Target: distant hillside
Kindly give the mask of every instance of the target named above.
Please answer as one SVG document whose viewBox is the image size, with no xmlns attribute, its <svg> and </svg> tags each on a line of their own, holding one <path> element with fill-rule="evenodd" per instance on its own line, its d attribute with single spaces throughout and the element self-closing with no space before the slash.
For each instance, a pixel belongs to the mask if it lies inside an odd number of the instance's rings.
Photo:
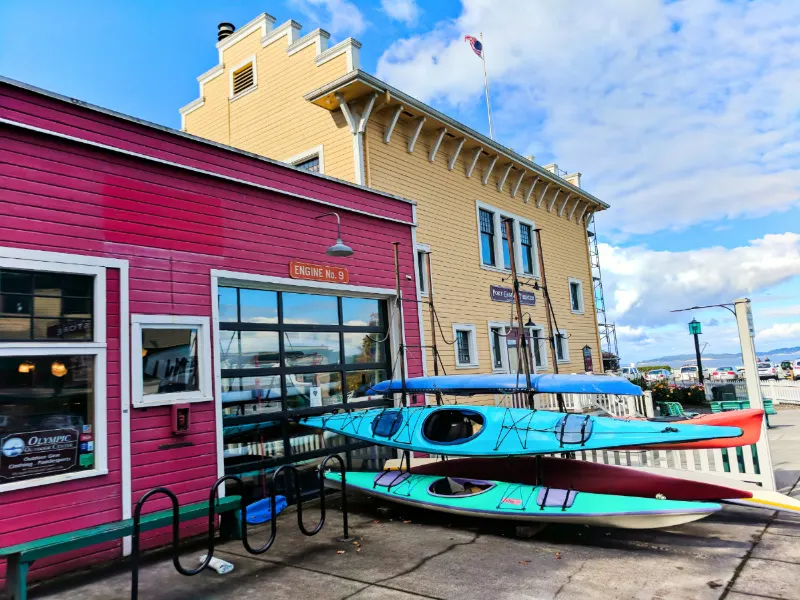
<svg viewBox="0 0 800 600">
<path fill-rule="evenodd" d="M 797 357 L 800 357 L 800 346 L 779 348 L 766 351 L 757 350 L 756 353 L 759 358 L 767 357 L 774 361 L 779 360 L 785 360 Z M 682 363 L 697 360 L 694 353 L 664 356 L 637 362 L 636 365 L 661 364 L 667 364 L 671 366 L 678 366 Z M 719 361 L 724 360 L 737 365 L 741 365 L 742 361 L 741 353 L 716 353 L 711 352 L 702 354 L 702 360 L 719 364 Z"/>
</svg>

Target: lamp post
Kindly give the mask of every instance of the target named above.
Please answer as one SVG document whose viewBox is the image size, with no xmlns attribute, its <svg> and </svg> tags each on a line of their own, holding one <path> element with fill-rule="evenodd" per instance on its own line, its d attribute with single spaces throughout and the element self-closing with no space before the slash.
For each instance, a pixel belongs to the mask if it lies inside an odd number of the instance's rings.
<svg viewBox="0 0 800 600">
<path fill-rule="evenodd" d="M 699 383 L 702 385 L 704 384 L 704 376 L 702 366 L 700 349 L 698 336 L 702 333 L 701 324 L 700 322 L 693 318 L 689 323 L 689 333 L 694 336 L 694 341 L 696 353 Z"/>
</svg>

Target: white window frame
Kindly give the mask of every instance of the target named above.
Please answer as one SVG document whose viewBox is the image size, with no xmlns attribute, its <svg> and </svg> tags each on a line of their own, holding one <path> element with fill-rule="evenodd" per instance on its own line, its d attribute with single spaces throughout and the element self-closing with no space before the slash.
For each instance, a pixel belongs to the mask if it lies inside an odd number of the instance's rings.
<svg viewBox="0 0 800 600">
<path fill-rule="evenodd" d="M 558 345 L 557 338 L 555 339 L 554 344 L 556 347 L 556 354 L 555 358 L 559 364 L 567 363 L 571 362 L 569 354 L 568 335 L 566 329 L 561 329 L 557 331 L 561 336 L 564 352 L 564 358 L 558 358 L 557 353 Z"/>
<path fill-rule="evenodd" d="M 256 54 L 253 54 L 233 66 L 229 71 L 229 100 L 232 102 L 257 89 L 258 85 Z M 252 64 L 253 78 L 253 84 L 249 87 L 234 95 L 233 76 L 235 72 L 240 70 L 249 64 Z"/>
<path fill-rule="evenodd" d="M 582 280 L 572 277 L 568 277 L 568 286 L 570 309 L 573 314 L 585 314 L 584 292 Z M 572 302 L 572 284 L 577 284 L 579 289 L 578 297 L 579 305 L 579 310 L 574 310 Z"/>
<path fill-rule="evenodd" d="M 295 166 L 301 163 L 316 157 L 319 159 L 319 173 L 323 175 L 325 171 L 324 162 L 324 153 L 323 144 L 319 145 L 292 156 L 282 161 L 290 165 Z"/>
<path fill-rule="evenodd" d="M 34 260 L 0 257 L 0 267 L 4 268 L 56 273 L 90 275 L 94 276 L 93 297 L 93 340 L 85 342 L 71 341 L 60 342 L 46 341 L 0 342 L 0 356 L 88 355 L 94 357 L 94 371 L 93 394 L 94 411 L 92 427 L 94 446 L 94 467 L 87 470 L 53 475 L 0 484 L 0 493 L 21 489 L 25 489 L 108 474 L 107 385 L 106 307 L 107 303 L 106 267 L 47 260 Z M 58 255 L 66 261 L 73 258 L 67 255 Z"/>
<path fill-rule="evenodd" d="M 213 395 L 210 332 L 210 318 L 200 316 L 151 315 L 133 314 L 131 318 L 131 369 L 132 403 L 135 408 L 142 408 L 186 403 L 214 401 Z M 143 394 L 142 329 L 177 329 L 198 329 L 198 378 L 199 390 L 193 391 L 162 394 Z"/>
<path fill-rule="evenodd" d="M 452 323 L 454 346 L 455 369 L 460 369 L 475 368 L 479 367 L 479 362 L 477 346 L 476 326 L 474 324 Z M 457 344 L 457 331 L 468 331 L 468 336 L 471 362 L 467 363 L 462 363 L 459 361 Z"/>
<path fill-rule="evenodd" d="M 427 275 L 427 267 L 429 258 L 426 254 L 430 252 L 430 246 L 426 244 L 421 244 L 417 243 L 415 246 L 415 252 L 414 256 L 415 260 L 415 269 L 417 280 L 417 287 L 422 297 L 427 297 L 430 286 Z M 420 272 L 419 255 L 421 253 L 425 254 L 424 264 L 426 268 L 424 272 Z"/>
<path fill-rule="evenodd" d="M 487 324 L 492 371 L 495 373 L 510 373 L 514 372 L 510 363 L 507 343 L 503 345 L 501 352 L 502 367 L 496 367 L 494 364 L 494 342 L 492 334 L 492 329 L 497 328 L 501 328 L 505 337 L 511 327 L 510 322 L 496 321 L 488 321 Z M 532 364 L 531 367 L 538 373 L 548 370 L 547 348 L 544 327 L 540 325 L 535 325 L 531 327 L 523 327 L 529 335 L 534 329 L 539 332 L 541 336 L 538 341 L 540 354 L 542 361 L 541 365 Z M 531 350 L 531 356 L 535 362 L 535 355 Z"/>
<path fill-rule="evenodd" d="M 510 273 L 510 269 L 503 268 L 503 219 L 510 218 L 513 222 L 512 236 L 514 240 L 513 249 L 515 261 L 520 275 L 537 279 L 539 278 L 538 248 L 536 241 L 535 222 L 529 219 L 480 201 L 476 201 L 476 212 L 478 243 L 478 256 L 480 267 L 486 270 L 503 273 Z M 481 209 L 493 214 L 495 266 L 484 264 L 482 253 L 482 244 L 480 224 L 480 213 Z M 529 274 L 522 271 L 522 250 L 520 240 L 520 222 L 530 226 L 532 239 L 532 261 L 533 273 Z"/>
</svg>

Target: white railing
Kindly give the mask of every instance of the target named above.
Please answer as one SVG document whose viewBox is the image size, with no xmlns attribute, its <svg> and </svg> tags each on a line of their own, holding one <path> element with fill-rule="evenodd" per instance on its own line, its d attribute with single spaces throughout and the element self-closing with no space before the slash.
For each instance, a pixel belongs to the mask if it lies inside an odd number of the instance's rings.
<svg viewBox="0 0 800 600">
<path fill-rule="evenodd" d="M 761 389 L 763 398 L 772 400 L 774 404 L 800 404 L 800 381 L 776 380 L 778 381 L 761 381 Z M 706 382 L 706 395 L 708 399 L 712 398 L 711 388 L 722 385 L 731 384 L 735 386 L 737 400 L 746 401 L 748 398 L 745 378 L 735 380 Z"/>
<path fill-rule="evenodd" d="M 669 450 L 617 451 L 613 450 L 579 451 L 575 453 L 576 458 L 599 463 L 623 466 L 664 468 L 702 472 L 714 475 L 758 484 L 769 490 L 775 490 L 775 485 L 772 465 L 763 465 L 758 462 L 759 448 L 768 441 L 760 440 L 757 444 L 749 447 L 700 450 Z"/>
<path fill-rule="evenodd" d="M 647 417 L 653 417 L 653 402 L 651 393 L 646 391 L 644 396 L 622 396 L 607 394 L 562 394 L 566 412 L 588 412 L 596 410 L 600 410 L 611 416 L 618 417 L 632 416 Z M 558 410 L 559 408 L 556 394 L 535 394 L 534 399 L 534 405 L 536 409 L 547 410 Z M 517 408 L 527 408 L 527 397 L 525 393 L 518 393 L 498 398 L 498 405 Z"/>
</svg>

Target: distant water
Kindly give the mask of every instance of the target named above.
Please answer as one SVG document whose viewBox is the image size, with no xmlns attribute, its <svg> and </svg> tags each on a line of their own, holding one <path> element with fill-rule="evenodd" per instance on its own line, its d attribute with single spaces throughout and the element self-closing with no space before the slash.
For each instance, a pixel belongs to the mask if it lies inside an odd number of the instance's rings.
<svg viewBox="0 0 800 600">
<path fill-rule="evenodd" d="M 732 366 L 735 368 L 743 365 L 743 360 L 740 354 L 733 358 L 729 357 L 725 358 L 702 357 L 703 368 L 719 366 Z M 759 360 L 769 359 L 772 363 L 787 360 L 800 359 L 800 353 L 795 354 L 780 354 L 758 355 Z M 635 363 L 639 366 L 644 366 L 656 364 L 667 364 L 673 370 L 678 369 L 685 364 L 695 362 L 694 360 L 660 361 L 650 361 L 639 363 Z M 628 364 L 623 361 L 623 365 Z"/>
</svg>

